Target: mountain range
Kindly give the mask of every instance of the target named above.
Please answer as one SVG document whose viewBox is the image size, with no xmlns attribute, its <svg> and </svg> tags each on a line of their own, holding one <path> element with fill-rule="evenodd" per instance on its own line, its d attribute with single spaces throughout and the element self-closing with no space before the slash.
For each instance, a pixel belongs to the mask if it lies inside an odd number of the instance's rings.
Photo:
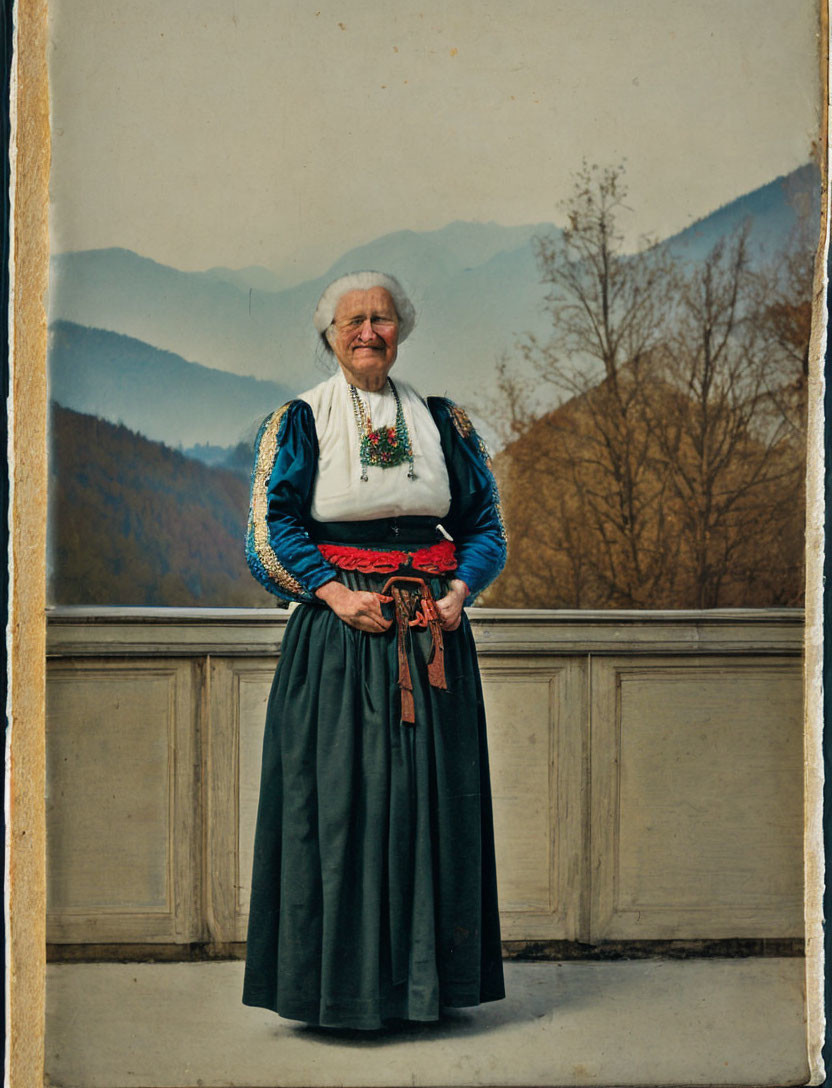
<svg viewBox="0 0 832 1088">
<path fill-rule="evenodd" d="M 227 447 L 253 438 L 263 417 L 290 397 L 288 388 L 277 383 L 241 376 L 192 363 L 171 352 L 163 351 L 128 336 L 58 320 L 50 329 L 49 356 L 50 397 L 62 406 L 116 422 L 170 446 L 191 446 L 208 442 Z"/>
<path fill-rule="evenodd" d="M 559 231 L 553 222 L 511 227 L 457 221 L 435 231 L 394 231 L 344 254 L 322 276 L 283 288 L 279 275 L 261 267 L 184 272 L 121 248 L 64 253 L 52 258 L 49 316 L 54 328 L 50 361 L 53 397 L 61 403 L 112 420 L 122 420 L 140 432 L 173 445 L 234 444 L 276 404 L 316 384 L 329 373 L 310 323 L 319 293 L 336 275 L 356 268 L 379 267 L 399 276 L 408 288 L 420 317 L 415 330 L 400 351 L 396 372 L 421 389 L 476 405 L 493 385 L 494 363 L 527 332 L 545 340 L 549 326 L 532 239 Z M 819 176 L 815 166 L 807 165 L 727 204 L 663 243 L 681 258 L 698 259 L 721 237 L 750 218 L 755 258 L 763 259 L 787 241 L 804 212 L 812 216 L 819 205 Z"/>
<path fill-rule="evenodd" d="M 491 366 L 494 357 L 528 327 L 541 331 L 543 291 L 539 284 L 530 239 L 540 231 L 556 229 L 549 223 L 509 229 L 496 224 L 453 223 L 439 231 L 421 233 L 410 231 L 395 232 L 342 256 L 323 276 L 280 291 L 263 290 L 227 274 L 182 272 L 120 248 L 62 254 L 53 258 L 50 292 L 50 320 L 67 320 L 82 325 L 115 331 L 212 368 L 279 382 L 298 393 L 322 380 L 311 316 L 321 291 L 337 274 L 359 267 L 380 267 L 400 277 L 409 289 L 421 319 L 399 356 L 399 372 L 419 386 L 465 398 L 480 383 L 483 366 Z"/>
<path fill-rule="evenodd" d="M 696 261 L 703 259 L 717 242 L 745 222 L 750 222 L 751 230 L 749 238 L 751 259 L 757 262 L 774 260 L 779 252 L 790 240 L 795 231 L 805 227 L 815 243 L 820 224 L 821 177 L 815 165 L 808 163 L 801 167 L 727 203 L 682 231 L 666 239 L 663 245 L 680 258 Z"/>
</svg>

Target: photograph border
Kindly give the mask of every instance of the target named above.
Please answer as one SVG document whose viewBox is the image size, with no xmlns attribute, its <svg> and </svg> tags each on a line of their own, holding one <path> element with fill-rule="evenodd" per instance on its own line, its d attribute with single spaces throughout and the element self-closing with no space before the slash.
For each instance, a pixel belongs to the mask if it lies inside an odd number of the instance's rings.
<svg viewBox="0 0 832 1088">
<path fill-rule="evenodd" d="M 9 455 L 9 576 L 7 664 L 5 899 L 6 949 L 6 1033 L 5 1082 L 17 1088 L 43 1085 L 45 1002 L 45 694 L 46 604 L 45 587 L 47 460 L 46 295 L 49 257 L 48 206 L 50 143 L 47 62 L 47 0 L 16 0 L 10 90 L 10 224 L 7 255 L 10 269 L 8 431 Z M 824 354 L 826 350 L 828 215 L 829 0 L 819 0 L 821 30 L 819 55 L 823 104 L 821 124 L 822 222 L 816 270 L 810 362 L 807 490 L 804 697 L 805 820 L 804 835 L 807 1010 L 807 1046 L 812 1084 L 824 1083 L 822 1052 L 825 1032 L 823 894 L 824 889 L 823 584 L 824 544 Z"/>
</svg>

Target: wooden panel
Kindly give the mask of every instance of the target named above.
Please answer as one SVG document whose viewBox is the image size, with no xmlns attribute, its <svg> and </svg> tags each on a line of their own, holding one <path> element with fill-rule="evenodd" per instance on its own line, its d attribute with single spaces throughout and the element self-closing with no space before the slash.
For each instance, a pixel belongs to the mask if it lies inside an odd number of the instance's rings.
<svg viewBox="0 0 832 1088">
<path fill-rule="evenodd" d="M 498 878 L 505 939 L 552 939 L 578 936 L 581 889 L 579 877 L 583 836 L 581 808 L 583 748 L 581 734 L 585 672 L 582 662 L 528 660 L 489 664 L 483 673 L 487 710 L 497 846 Z M 261 748 L 267 701 L 274 669 L 274 660 L 213 660 L 211 666 L 211 722 L 208 752 L 208 834 L 211 880 L 209 923 L 211 935 L 216 941 L 245 940 L 254 830 L 259 787 Z"/>
<path fill-rule="evenodd" d="M 238 886 L 237 911 L 247 917 L 249 908 L 253 857 L 253 846 L 260 781 L 263 736 L 268 699 L 274 672 L 274 666 L 238 674 L 238 689 L 237 700 L 239 727 L 239 813 L 237 834 L 238 852 Z"/>
<path fill-rule="evenodd" d="M 503 933 L 506 940 L 798 937 L 801 933 L 802 711 L 800 661 L 785 644 L 781 654 L 717 653 L 652 655 L 633 652 L 599 655 L 564 654 L 558 641 L 545 653 L 498 652 L 497 638 L 481 661 L 488 717 Z M 244 939 L 265 710 L 277 655 L 251 652 L 250 641 L 208 660 L 123 655 L 116 640 L 109 656 L 52 660 L 49 669 L 49 940 L 140 943 Z"/>
<path fill-rule="evenodd" d="M 487 714 L 501 918 L 504 939 L 576 939 L 581 937 L 583 909 L 581 879 L 585 849 L 583 801 L 585 796 L 584 738 L 585 728 L 585 666 L 582 661 L 532 658 L 484 664 L 482 671 Z"/>
<path fill-rule="evenodd" d="M 55 942 L 158 941 L 193 940 L 200 933 L 197 912 L 198 883 L 194 841 L 199 832 L 194 753 L 195 713 L 191 663 L 87 663 L 53 663 L 49 670 L 47 709 L 48 793 L 47 797 L 48 939 Z"/>
<path fill-rule="evenodd" d="M 664 938 L 788 937 L 802 934 L 802 749 L 801 668 L 797 661 L 767 659 L 694 663 L 622 660 L 594 661 L 592 675 L 593 939 Z"/>
<path fill-rule="evenodd" d="M 208 791 L 207 801 L 208 857 L 211 877 L 208 890 L 208 923 L 214 941 L 240 941 L 245 939 L 249 901 L 254 832 L 258 800 L 262 742 L 268 698 L 276 664 L 275 658 L 255 659 L 213 659 L 211 663 L 210 719 L 206 754 Z"/>
</svg>

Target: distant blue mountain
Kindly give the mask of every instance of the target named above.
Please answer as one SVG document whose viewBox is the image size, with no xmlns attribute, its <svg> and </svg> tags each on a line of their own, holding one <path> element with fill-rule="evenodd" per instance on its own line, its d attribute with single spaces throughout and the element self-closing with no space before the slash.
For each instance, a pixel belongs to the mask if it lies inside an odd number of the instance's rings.
<svg viewBox="0 0 832 1088">
<path fill-rule="evenodd" d="M 775 255 L 802 223 L 809 224 L 816 234 L 820 220 L 820 174 L 815 164 L 806 164 L 800 168 L 732 201 L 678 233 L 665 240 L 663 244 L 676 256 L 689 260 L 701 260 L 720 239 L 746 221 L 751 224 L 752 257 L 763 261 Z"/>
<path fill-rule="evenodd" d="M 332 265 L 321 278 L 327 283 L 339 275 L 361 268 L 398 269 L 395 273 L 412 280 L 411 286 L 428 285 L 433 278 L 442 281 L 458 276 L 519 248 L 527 248 L 531 239 L 536 235 L 557 229 L 550 222 L 508 228 L 492 222 L 485 223 L 454 221 L 443 228 L 426 232 L 407 230 L 390 233 L 363 246 L 352 249 Z"/>
<path fill-rule="evenodd" d="M 253 436 L 258 425 L 267 414 L 289 398 L 288 390 L 277 383 L 242 377 L 189 362 L 170 352 L 164 352 L 135 339 L 99 329 L 91 329 L 60 320 L 50 329 L 49 380 L 51 398 L 64 407 L 122 424 L 150 439 L 175 447 L 209 443 L 227 448 Z"/>
<path fill-rule="evenodd" d="M 282 280 L 276 273 L 262 266 L 250 266 L 237 270 L 221 266 L 217 266 L 202 272 L 192 274 L 232 285 L 244 291 L 255 290 L 259 291 L 276 292 L 284 289 L 293 284 Z"/>
<path fill-rule="evenodd" d="M 121 248 L 60 254 L 52 260 L 51 318 L 119 332 L 214 368 L 280 382 L 298 393 L 327 376 L 316 356 L 317 342 L 310 317 L 321 291 L 336 274 L 356 268 L 379 267 L 403 278 L 421 315 L 418 327 L 399 355 L 398 370 L 427 391 L 447 391 L 464 400 L 469 398 L 500 351 L 510 347 L 517 333 L 545 321 L 540 311 L 544 291 L 538 283 L 530 239 L 539 232 L 556 229 L 550 223 L 508 228 L 495 224 L 453 223 L 441 230 L 423 233 L 400 231 L 346 254 L 321 277 L 278 292 L 246 287 L 248 274 L 235 278 L 224 269 L 203 273 L 180 272 Z"/>
<path fill-rule="evenodd" d="M 526 332 L 545 340 L 550 327 L 531 240 L 537 235 L 559 231 L 551 222 L 507 228 L 494 223 L 454 222 L 437 231 L 396 231 L 342 255 L 323 276 L 278 290 L 280 280 L 264 269 L 215 269 L 199 273 L 174 270 L 122 248 L 59 254 L 52 259 L 51 318 L 119 332 L 208 367 L 278 383 L 293 395 L 319 382 L 328 372 L 320 357 L 310 319 L 321 290 L 335 275 L 355 268 L 382 268 L 402 278 L 420 312 L 417 328 L 401 350 L 396 370 L 425 392 L 446 393 L 468 404 L 492 384 L 495 360 L 504 352 L 513 353 L 518 338 Z M 817 169 L 808 165 L 730 203 L 664 243 L 680 258 L 699 259 L 716 241 L 750 217 L 754 250 L 758 258 L 784 245 L 799 220 L 801 206 L 817 219 L 819 184 Z M 211 436 L 197 441 L 219 441 Z"/>
</svg>

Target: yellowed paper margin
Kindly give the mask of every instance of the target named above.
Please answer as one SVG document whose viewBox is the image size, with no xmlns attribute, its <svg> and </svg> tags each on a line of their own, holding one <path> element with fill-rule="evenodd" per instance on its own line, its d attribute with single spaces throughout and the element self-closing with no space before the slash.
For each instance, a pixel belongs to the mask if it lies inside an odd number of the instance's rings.
<svg viewBox="0 0 832 1088">
<path fill-rule="evenodd" d="M 830 85 L 829 74 L 830 34 L 829 0 L 821 4 L 819 48 L 823 94 L 820 159 L 822 166 L 822 219 L 815 274 L 811 344 L 807 466 L 805 651 L 804 682 L 805 738 L 804 743 L 804 805 L 806 977 L 807 1041 L 811 1085 L 822 1084 L 826 1078 L 821 1055 L 825 1036 L 824 985 L 823 899 L 825 872 L 823 829 L 823 594 L 824 508 L 824 362 L 827 343 L 827 263 L 829 247 L 829 107 Z"/>
<path fill-rule="evenodd" d="M 46 327 L 43 303 L 48 267 L 48 224 L 49 121 L 46 58 L 46 0 L 16 0 L 15 56 L 11 99 L 13 225 L 11 255 L 9 458 L 11 475 L 10 623 L 7 630 L 10 738 L 6 753 L 6 785 L 9 820 L 6 843 L 7 921 L 6 1083 L 18 1088 L 41 1087 L 44 1073 L 45 869 L 44 783 L 45 527 L 42 515 L 46 485 Z M 806 706 L 805 785 L 807 1039 L 813 1085 L 824 1081 L 820 1052 L 824 1040 L 822 898 L 824 878 L 822 823 L 822 558 L 824 523 L 823 492 L 823 360 L 826 343 L 825 267 L 828 244 L 828 108 L 829 0 L 821 0 L 820 37 L 824 93 L 822 168 L 824 220 L 816 274 L 810 380 L 810 428 L 807 489 Z"/>
<path fill-rule="evenodd" d="M 15 25 L 11 96 L 11 192 L 12 206 L 10 259 L 9 411 L 10 537 L 9 621 L 7 630 L 8 730 L 5 758 L 7 812 L 6 863 L 6 1083 L 18 1088 L 43 1085 L 44 1050 L 45 909 L 44 718 L 45 627 L 45 524 L 42 516 L 46 487 L 46 323 L 43 303 L 48 267 L 47 203 L 50 153 L 46 45 L 46 0 L 17 0 L 14 13 Z"/>
</svg>

